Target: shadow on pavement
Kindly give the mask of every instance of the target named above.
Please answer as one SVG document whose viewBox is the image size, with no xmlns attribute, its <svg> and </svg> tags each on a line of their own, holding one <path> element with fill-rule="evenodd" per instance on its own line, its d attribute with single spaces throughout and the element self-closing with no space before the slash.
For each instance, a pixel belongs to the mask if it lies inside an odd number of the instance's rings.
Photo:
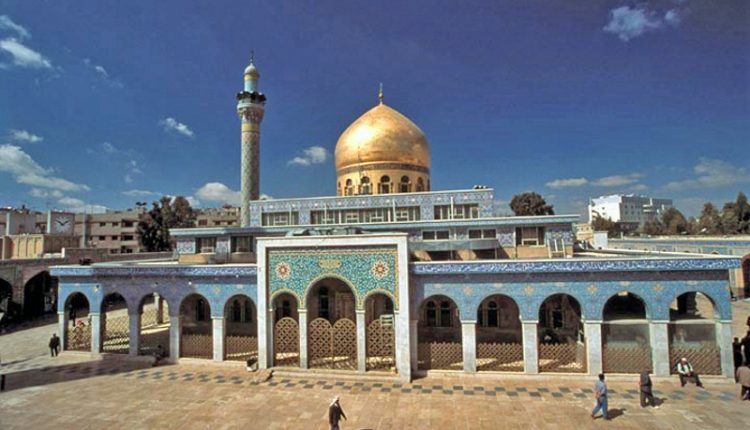
<svg viewBox="0 0 750 430">
<path fill-rule="evenodd" d="M 100 360 L 63 364 L 58 366 L 54 365 L 14 372 L 5 373 L 5 392 L 30 387 L 41 386 L 106 375 L 115 375 L 152 367 L 152 362 L 147 360 L 135 360 L 124 357 L 104 356 Z M 167 367 L 171 364 L 164 363 L 157 367 Z"/>
</svg>

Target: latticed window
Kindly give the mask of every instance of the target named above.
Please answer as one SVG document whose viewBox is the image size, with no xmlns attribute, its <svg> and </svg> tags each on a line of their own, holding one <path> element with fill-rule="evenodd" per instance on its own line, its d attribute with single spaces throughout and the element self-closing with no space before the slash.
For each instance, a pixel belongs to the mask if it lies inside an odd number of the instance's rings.
<svg viewBox="0 0 750 430">
<path fill-rule="evenodd" d="M 425 191 L 424 186 L 424 182 L 422 178 L 418 178 L 417 182 L 416 189 L 417 192 L 421 192 Z"/>
<path fill-rule="evenodd" d="M 345 190 L 345 195 L 347 196 L 351 196 L 354 194 L 354 190 L 353 183 L 351 179 L 347 179 L 346 181 Z"/>
</svg>

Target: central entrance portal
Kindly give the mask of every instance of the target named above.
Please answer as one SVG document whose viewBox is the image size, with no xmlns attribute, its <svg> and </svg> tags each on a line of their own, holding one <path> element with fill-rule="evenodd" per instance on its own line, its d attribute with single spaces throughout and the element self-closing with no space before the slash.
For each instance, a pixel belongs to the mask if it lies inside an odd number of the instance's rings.
<svg viewBox="0 0 750 430">
<path fill-rule="evenodd" d="M 308 292 L 307 307 L 310 322 L 308 326 L 308 343 L 309 367 L 348 370 L 357 370 L 357 354 L 356 321 L 355 310 L 356 304 L 354 295 L 350 287 L 342 281 L 336 278 L 326 278 L 317 282 Z"/>
</svg>

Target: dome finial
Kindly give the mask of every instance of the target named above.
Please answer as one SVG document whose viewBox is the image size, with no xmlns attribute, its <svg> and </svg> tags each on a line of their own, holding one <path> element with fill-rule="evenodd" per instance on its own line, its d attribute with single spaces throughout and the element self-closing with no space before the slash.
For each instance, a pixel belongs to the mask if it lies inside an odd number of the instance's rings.
<svg viewBox="0 0 750 430">
<path fill-rule="evenodd" d="M 379 103 L 380 104 L 382 105 L 384 101 L 383 86 L 382 81 L 379 85 L 379 91 L 378 95 Z"/>
<path fill-rule="evenodd" d="M 251 50 L 250 60 L 250 64 L 253 64 L 254 62 L 254 50 Z"/>
</svg>

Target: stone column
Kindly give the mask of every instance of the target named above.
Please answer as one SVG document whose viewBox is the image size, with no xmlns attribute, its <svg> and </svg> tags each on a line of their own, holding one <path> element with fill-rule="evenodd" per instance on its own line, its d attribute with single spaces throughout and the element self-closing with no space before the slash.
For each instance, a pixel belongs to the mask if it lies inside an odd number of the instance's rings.
<svg viewBox="0 0 750 430">
<path fill-rule="evenodd" d="M 176 363 L 180 356 L 181 322 L 181 317 L 178 315 L 170 315 L 170 326 L 169 330 L 170 344 L 170 360 Z"/>
<path fill-rule="evenodd" d="M 476 321 L 461 321 L 462 331 L 463 362 L 464 368 L 464 372 L 469 373 L 476 373 Z"/>
<path fill-rule="evenodd" d="M 224 362 L 224 351 L 225 347 L 224 343 L 225 339 L 225 319 L 222 315 L 221 317 L 212 317 L 212 328 L 213 350 L 213 362 Z"/>
<path fill-rule="evenodd" d="M 668 321 L 651 321 L 649 327 L 653 369 L 655 376 L 669 376 L 671 367 L 669 353 L 668 325 Z"/>
<path fill-rule="evenodd" d="M 89 314 L 91 321 L 91 352 L 95 354 L 101 353 L 102 341 L 101 318 L 101 313 L 96 313 L 90 312 Z"/>
<path fill-rule="evenodd" d="M 308 352 L 307 331 L 307 309 L 298 309 L 299 325 L 299 338 L 300 368 L 304 369 L 308 368 Z"/>
<path fill-rule="evenodd" d="M 717 325 L 716 330 L 717 344 L 720 349 L 721 367 L 722 375 L 729 378 L 733 378 L 735 373 L 734 366 L 732 343 L 732 320 L 722 320 L 715 325 Z"/>
<path fill-rule="evenodd" d="M 418 369 L 418 320 L 410 320 L 409 324 L 409 328 L 411 340 L 410 349 L 410 366 L 413 371 L 417 371 Z"/>
<path fill-rule="evenodd" d="M 61 346 L 59 351 L 64 351 L 66 346 L 66 342 L 68 341 L 67 337 L 67 333 L 68 315 L 66 311 L 58 311 L 58 328 Z"/>
<path fill-rule="evenodd" d="M 258 369 L 264 369 L 274 366 L 273 335 L 274 326 L 273 322 L 274 314 L 272 309 L 269 309 L 265 312 L 257 314 L 260 318 L 263 314 L 264 317 L 258 319 Z"/>
<path fill-rule="evenodd" d="M 356 322 L 357 344 L 357 366 L 358 372 L 363 373 L 366 371 L 366 328 L 365 309 L 361 310 L 356 310 Z"/>
<path fill-rule="evenodd" d="M 153 293 L 154 298 L 154 302 L 156 309 L 156 324 L 162 324 L 164 319 L 163 316 L 163 299 L 160 295 L 159 293 Z"/>
<path fill-rule="evenodd" d="M 534 320 L 529 321 L 522 321 L 522 332 L 524 356 L 524 371 L 528 374 L 539 374 L 538 355 L 538 331 L 537 327 L 538 321 Z"/>
<path fill-rule="evenodd" d="M 588 364 L 588 373 L 591 375 L 597 375 L 603 372 L 602 351 L 602 321 L 584 321 L 584 335 L 586 339 L 587 356 Z"/>
<path fill-rule="evenodd" d="M 134 357 L 138 356 L 139 350 L 140 331 L 141 325 L 141 312 L 131 313 L 129 312 L 128 316 L 129 326 L 129 355 Z"/>
</svg>

